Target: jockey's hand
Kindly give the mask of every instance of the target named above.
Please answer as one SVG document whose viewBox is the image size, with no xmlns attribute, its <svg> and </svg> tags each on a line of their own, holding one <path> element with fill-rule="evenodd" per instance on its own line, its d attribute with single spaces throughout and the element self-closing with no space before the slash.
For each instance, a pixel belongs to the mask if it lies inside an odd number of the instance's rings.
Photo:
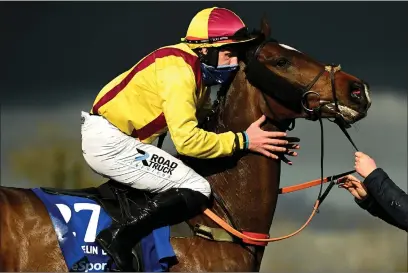
<svg viewBox="0 0 408 273">
<path fill-rule="evenodd" d="M 355 170 L 364 178 L 365 178 L 372 172 L 377 168 L 375 161 L 372 158 L 365 154 L 361 152 L 356 152 L 355 155 Z"/>
<path fill-rule="evenodd" d="M 367 191 L 363 183 L 358 180 L 357 178 L 352 175 L 348 175 L 340 179 L 342 184 L 341 184 L 337 187 L 347 189 L 353 196 L 360 200 L 364 199 L 367 195 Z"/>
<path fill-rule="evenodd" d="M 291 151 L 291 149 L 298 149 L 300 148 L 299 144 L 292 143 L 300 140 L 297 138 L 284 138 L 288 135 L 284 132 L 273 132 L 265 131 L 260 128 L 261 125 L 266 119 L 265 115 L 262 115 L 259 119 L 251 124 L 246 131 L 248 138 L 249 144 L 248 148 L 250 151 L 257 152 L 271 158 L 276 159 L 283 158 L 284 163 L 293 164 L 281 154 L 286 154 L 292 156 L 297 156 L 297 152 Z"/>
<path fill-rule="evenodd" d="M 289 149 L 298 149 L 301 147 L 297 144 L 292 143 L 295 142 L 299 142 L 300 140 L 299 138 L 293 137 L 287 137 L 283 138 L 286 139 L 289 143 L 283 146 L 287 148 L 285 152 L 283 153 L 279 153 L 278 155 L 281 160 L 287 164 L 292 165 L 293 163 L 284 155 L 286 154 L 292 156 L 297 156 L 297 153 Z"/>
</svg>

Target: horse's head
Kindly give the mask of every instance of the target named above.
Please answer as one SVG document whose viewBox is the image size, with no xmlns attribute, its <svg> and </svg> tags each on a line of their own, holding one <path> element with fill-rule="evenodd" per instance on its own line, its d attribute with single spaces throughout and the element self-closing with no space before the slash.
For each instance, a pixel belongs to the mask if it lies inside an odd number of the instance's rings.
<svg viewBox="0 0 408 273">
<path fill-rule="evenodd" d="M 338 121 L 342 121 L 343 125 L 347 127 L 366 116 L 371 103 L 368 84 L 362 80 L 341 70 L 340 66 L 323 64 L 313 59 L 309 56 L 289 46 L 270 38 L 270 28 L 264 19 L 262 19 L 260 38 L 247 53 L 244 59 L 246 64 L 245 72 L 247 80 L 261 92 L 260 103 L 261 112 L 271 119 L 280 120 L 299 118 L 305 118 L 315 120 L 319 117 L 326 118 L 334 118 Z"/>
</svg>

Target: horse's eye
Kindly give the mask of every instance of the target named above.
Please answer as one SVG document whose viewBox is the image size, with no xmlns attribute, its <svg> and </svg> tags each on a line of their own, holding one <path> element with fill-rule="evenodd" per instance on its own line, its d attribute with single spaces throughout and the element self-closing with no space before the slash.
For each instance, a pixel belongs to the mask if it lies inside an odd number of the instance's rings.
<svg viewBox="0 0 408 273">
<path fill-rule="evenodd" d="M 276 62 L 276 66 L 282 68 L 287 67 L 290 63 L 288 59 L 284 58 L 279 58 Z"/>
</svg>

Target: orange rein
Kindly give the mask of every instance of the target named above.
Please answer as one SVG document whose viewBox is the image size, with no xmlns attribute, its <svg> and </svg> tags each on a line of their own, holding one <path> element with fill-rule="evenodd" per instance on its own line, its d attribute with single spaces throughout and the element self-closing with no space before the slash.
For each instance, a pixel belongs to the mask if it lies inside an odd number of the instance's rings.
<svg viewBox="0 0 408 273">
<path fill-rule="evenodd" d="M 297 234 L 305 228 L 310 222 L 318 210 L 320 200 L 316 200 L 311 214 L 305 224 L 296 231 L 288 235 L 274 238 L 269 238 L 264 239 L 258 238 L 254 238 L 246 235 L 238 231 L 232 227 L 226 222 L 221 218 L 209 209 L 204 210 L 204 214 L 228 232 L 245 241 L 246 242 L 259 245 L 255 242 L 262 242 L 266 243 L 286 239 L 293 236 Z M 283 194 L 287 193 L 301 190 L 315 186 L 320 185 L 322 181 L 321 179 L 317 179 L 311 181 L 300 184 L 284 187 L 279 189 L 279 194 Z M 324 183 L 330 182 L 335 180 L 351 172 L 343 173 L 343 174 L 330 177 L 323 178 L 323 182 Z"/>
</svg>

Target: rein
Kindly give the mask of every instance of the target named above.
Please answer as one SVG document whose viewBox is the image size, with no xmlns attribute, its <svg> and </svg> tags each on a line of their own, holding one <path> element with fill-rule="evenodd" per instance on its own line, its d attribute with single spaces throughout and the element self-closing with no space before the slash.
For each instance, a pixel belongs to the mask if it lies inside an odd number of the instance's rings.
<svg viewBox="0 0 408 273">
<path fill-rule="evenodd" d="M 214 198 L 226 215 L 228 220 L 232 224 L 229 224 L 209 209 L 204 210 L 204 214 L 211 219 L 226 231 L 239 238 L 246 244 L 266 246 L 268 242 L 279 241 L 294 236 L 304 229 L 310 222 L 329 193 L 335 184 L 339 184 L 339 178 L 355 172 L 355 170 L 350 171 L 328 177 L 323 178 L 324 144 L 324 133 L 321 112 L 321 108 L 331 102 L 319 100 L 319 106 L 312 109 L 308 108 L 306 98 L 310 95 L 314 95 L 321 96 L 316 92 L 311 90 L 314 85 L 325 72 L 329 73 L 333 98 L 335 106 L 336 116 L 333 122 L 337 124 L 353 146 L 357 152 L 358 149 L 348 133 L 346 129 L 346 125 L 339 109 L 335 86 L 335 73 L 341 70 L 340 65 L 326 65 L 306 87 L 301 87 L 288 95 L 287 92 L 274 92 L 275 97 L 284 102 L 289 96 L 293 96 L 289 100 L 288 107 L 299 112 L 299 105 L 294 104 L 293 98 L 301 100 L 301 107 L 308 115 L 307 119 L 314 120 L 319 120 L 321 131 L 321 178 L 303 183 L 281 188 L 279 190 L 279 194 L 283 194 L 301 190 L 315 186 L 320 185 L 320 189 L 311 214 L 303 226 L 296 231 L 288 235 L 274 238 L 270 238 L 269 235 L 238 231 L 237 225 L 235 224 L 222 199 L 213 191 Z M 267 106 L 269 111 L 273 112 L 266 99 L 264 90 L 269 91 L 271 82 L 276 78 L 275 74 L 265 67 L 262 63 L 257 60 L 260 51 L 265 44 L 269 42 L 277 42 L 274 40 L 269 40 L 261 43 L 256 49 L 246 68 L 247 80 L 260 89 L 264 100 Z M 211 121 L 211 120 L 219 110 L 220 102 L 223 96 L 218 90 L 217 98 L 214 102 L 211 111 L 204 121 L 202 125 Z M 277 122 L 278 129 L 283 130 L 293 130 L 294 126 L 294 119 L 288 122 L 290 123 Z M 330 183 L 324 192 L 322 193 L 324 183 Z M 264 80 L 266 75 L 269 80 Z"/>
</svg>

